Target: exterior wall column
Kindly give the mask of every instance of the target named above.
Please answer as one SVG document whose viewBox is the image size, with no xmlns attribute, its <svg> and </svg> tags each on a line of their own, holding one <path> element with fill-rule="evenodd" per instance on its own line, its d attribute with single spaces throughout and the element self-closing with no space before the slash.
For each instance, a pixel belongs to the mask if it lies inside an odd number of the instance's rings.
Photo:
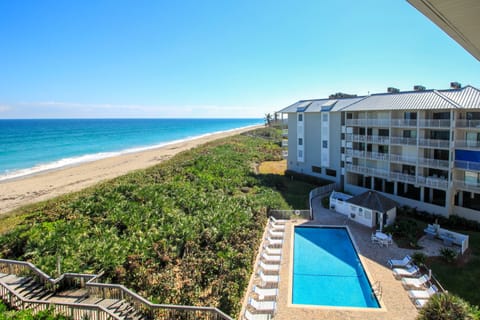
<svg viewBox="0 0 480 320">
<path fill-rule="evenodd" d="M 394 181 L 394 195 L 398 195 L 398 182 L 396 181 Z"/>
<path fill-rule="evenodd" d="M 432 202 L 433 198 L 433 189 L 431 188 L 429 188 L 429 202 Z"/>
<path fill-rule="evenodd" d="M 424 191 L 425 188 L 422 186 L 420 189 L 420 200 L 421 202 L 425 202 L 424 199 L 424 193 L 425 189 Z"/>
<path fill-rule="evenodd" d="M 459 191 L 458 194 L 458 198 L 459 206 L 463 206 L 463 191 Z"/>
<path fill-rule="evenodd" d="M 386 186 L 386 180 L 384 179 L 382 179 L 382 192 L 385 192 Z"/>
</svg>

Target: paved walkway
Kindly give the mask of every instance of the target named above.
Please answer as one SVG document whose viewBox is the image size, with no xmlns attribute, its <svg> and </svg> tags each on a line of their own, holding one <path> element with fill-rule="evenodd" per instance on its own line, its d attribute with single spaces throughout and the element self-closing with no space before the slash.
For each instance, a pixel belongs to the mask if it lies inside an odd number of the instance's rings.
<svg viewBox="0 0 480 320">
<path fill-rule="evenodd" d="M 309 319 L 374 319 L 399 319 L 412 320 L 416 318 L 418 312 L 408 296 L 400 281 L 395 279 L 386 263 L 389 258 L 402 258 L 408 254 L 412 254 L 414 250 L 399 248 L 394 244 L 388 247 L 381 247 L 371 242 L 372 229 L 368 228 L 349 220 L 345 216 L 321 207 L 320 198 L 313 202 L 314 221 L 300 220 L 291 220 L 286 225 L 280 272 L 280 281 L 278 287 L 277 307 L 274 320 Z M 367 274 L 372 284 L 379 282 L 381 287 L 382 293 L 380 300 L 381 308 L 377 309 L 369 308 L 310 307 L 295 305 L 291 304 L 293 240 L 292 235 L 294 225 L 347 225 L 350 231 Z M 254 276 L 250 283 L 249 292 L 256 281 Z M 425 249 L 426 253 L 432 254 Z"/>
</svg>

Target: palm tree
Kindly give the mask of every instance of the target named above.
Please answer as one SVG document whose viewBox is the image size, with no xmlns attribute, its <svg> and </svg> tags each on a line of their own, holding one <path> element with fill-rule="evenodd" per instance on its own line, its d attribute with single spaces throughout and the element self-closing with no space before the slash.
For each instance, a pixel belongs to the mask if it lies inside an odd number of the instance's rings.
<svg viewBox="0 0 480 320">
<path fill-rule="evenodd" d="M 272 119 L 272 115 L 270 113 L 266 113 L 268 114 L 265 114 L 265 124 L 266 126 L 270 126 L 271 124 Z"/>
</svg>

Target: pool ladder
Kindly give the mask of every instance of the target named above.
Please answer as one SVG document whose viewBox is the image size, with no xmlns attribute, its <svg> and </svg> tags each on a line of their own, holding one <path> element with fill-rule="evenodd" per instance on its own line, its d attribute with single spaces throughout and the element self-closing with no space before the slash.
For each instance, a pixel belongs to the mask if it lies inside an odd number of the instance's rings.
<svg viewBox="0 0 480 320">
<path fill-rule="evenodd" d="M 382 289 L 380 281 L 377 281 L 373 284 L 372 289 L 372 296 L 376 296 L 378 300 L 380 300 L 382 296 Z"/>
</svg>

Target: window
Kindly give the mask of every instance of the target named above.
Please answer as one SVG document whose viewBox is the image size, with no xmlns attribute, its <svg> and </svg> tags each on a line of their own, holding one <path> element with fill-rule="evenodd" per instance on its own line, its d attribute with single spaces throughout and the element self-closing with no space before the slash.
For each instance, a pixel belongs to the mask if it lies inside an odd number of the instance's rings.
<svg viewBox="0 0 480 320">
<path fill-rule="evenodd" d="M 334 177 L 336 177 L 336 170 L 328 169 L 326 169 L 326 175 Z"/>
<path fill-rule="evenodd" d="M 404 130 L 403 133 L 403 137 L 406 138 L 411 138 L 415 139 L 417 137 L 416 130 Z"/>
<path fill-rule="evenodd" d="M 415 112 L 405 112 L 404 115 L 404 119 L 407 120 L 416 120 L 417 118 L 417 113 Z"/>
<path fill-rule="evenodd" d="M 322 116 L 322 120 L 323 122 L 327 122 L 328 120 L 328 114 L 323 114 Z"/>
<path fill-rule="evenodd" d="M 301 146 L 303 145 L 303 138 L 298 138 L 298 145 Z"/>
<path fill-rule="evenodd" d="M 322 171 L 322 168 L 317 166 L 312 166 L 312 172 L 316 173 L 320 173 L 321 175 Z"/>
<path fill-rule="evenodd" d="M 298 150 L 298 154 L 299 158 L 303 158 L 303 150 Z"/>
<path fill-rule="evenodd" d="M 389 130 L 387 129 L 379 129 L 379 134 L 378 134 L 379 136 L 388 137 L 389 135 Z"/>
<path fill-rule="evenodd" d="M 303 121 L 303 114 L 298 114 L 298 121 L 301 122 Z"/>
<path fill-rule="evenodd" d="M 388 153 L 388 146 L 386 145 L 379 145 L 378 148 L 378 152 L 381 153 Z"/>
<path fill-rule="evenodd" d="M 322 143 L 322 147 L 324 148 L 328 148 L 328 141 L 327 140 L 323 140 Z"/>
</svg>

